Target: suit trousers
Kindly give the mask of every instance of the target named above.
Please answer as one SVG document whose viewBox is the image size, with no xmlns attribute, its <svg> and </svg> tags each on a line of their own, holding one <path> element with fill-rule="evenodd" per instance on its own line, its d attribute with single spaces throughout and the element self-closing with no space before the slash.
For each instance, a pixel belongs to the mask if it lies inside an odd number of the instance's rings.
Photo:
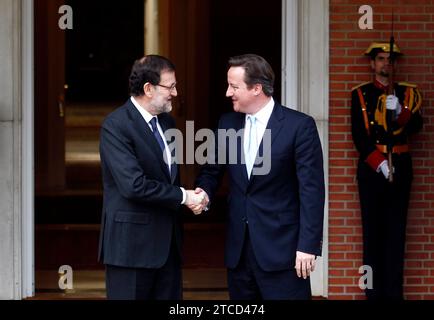
<svg viewBox="0 0 434 320">
<path fill-rule="evenodd" d="M 167 261 L 162 267 L 157 269 L 137 268 L 129 268 L 110 265 L 106 265 L 106 284 L 107 298 L 110 300 L 182 300 L 182 279 L 181 260 L 174 240 L 172 240 L 170 252 Z"/>
<path fill-rule="evenodd" d="M 310 279 L 305 280 L 297 276 L 294 266 L 288 266 L 288 270 L 269 272 L 262 270 L 257 261 L 250 240 L 248 224 L 246 224 L 246 229 L 243 249 L 240 260 L 236 268 L 232 269 L 228 269 L 228 283 L 230 299 L 233 300 L 311 300 L 311 292 Z"/>
</svg>

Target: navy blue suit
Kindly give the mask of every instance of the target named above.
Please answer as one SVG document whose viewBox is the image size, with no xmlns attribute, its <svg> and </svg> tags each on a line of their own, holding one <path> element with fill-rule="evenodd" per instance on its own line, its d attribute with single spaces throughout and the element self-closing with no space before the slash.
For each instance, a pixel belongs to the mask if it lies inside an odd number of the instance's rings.
<svg viewBox="0 0 434 320">
<path fill-rule="evenodd" d="M 226 164 L 208 164 L 203 167 L 195 185 L 204 189 L 212 200 L 224 172 L 228 170 L 230 181 L 230 189 L 228 197 L 229 209 L 226 240 L 225 263 L 229 269 L 236 269 L 241 259 L 250 256 L 243 250 L 251 250 L 250 254 L 255 260 L 255 264 L 261 270 L 269 273 L 294 270 L 296 251 L 317 255 L 321 255 L 323 227 L 324 203 L 324 180 L 322 150 L 315 122 L 310 116 L 284 107 L 276 103 L 267 126 L 271 131 L 271 148 L 270 155 L 271 169 L 267 175 L 252 175 L 249 181 L 245 166 L 240 160 L 243 149 L 241 140 L 237 145 L 238 160 L 236 164 L 229 164 L 230 146 L 218 141 L 216 155 L 226 147 Z M 218 128 L 239 130 L 245 127 L 245 113 L 230 113 L 222 116 Z M 261 143 L 258 153 L 267 156 L 267 151 Z M 233 297 L 244 296 L 237 295 L 236 288 Z M 262 296 L 267 296 L 263 289 Z M 249 243 L 246 249 L 246 238 Z M 296 297 L 295 295 L 285 297 Z"/>
<path fill-rule="evenodd" d="M 136 107 L 128 100 L 124 105 L 113 112 L 105 119 L 101 130 L 100 149 L 103 178 L 104 197 L 99 252 L 99 259 L 106 265 L 133 272 L 147 270 L 155 273 L 159 269 L 166 268 L 168 261 L 172 262 L 178 259 L 174 266 L 168 269 L 180 269 L 180 261 L 182 237 L 181 214 L 182 192 L 178 186 L 180 181 L 177 166 L 173 164 L 171 175 L 163 158 L 163 154 L 150 128 Z M 115 298 L 179 298 L 179 293 L 175 296 L 148 292 L 142 297 L 129 293 L 111 296 Z M 157 117 L 163 131 L 176 127 L 173 120 L 169 114 L 161 114 Z M 110 281 L 121 287 L 113 289 L 115 293 L 130 289 L 122 288 L 123 276 L 122 271 L 119 276 L 111 277 Z M 175 290 L 180 292 L 180 287 Z M 133 278 L 139 275 L 133 274 Z"/>
</svg>

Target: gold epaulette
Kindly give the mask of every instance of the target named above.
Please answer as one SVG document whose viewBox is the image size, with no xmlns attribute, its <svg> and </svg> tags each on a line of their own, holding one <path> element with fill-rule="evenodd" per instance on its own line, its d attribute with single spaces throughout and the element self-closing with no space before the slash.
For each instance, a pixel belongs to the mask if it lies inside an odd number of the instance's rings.
<svg viewBox="0 0 434 320">
<path fill-rule="evenodd" d="M 367 82 L 365 82 L 358 85 L 352 88 L 351 91 L 353 91 L 365 85 L 371 83 L 369 81 Z"/>
<path fill-rule="evenodd" d="M 417 88 L 417 85 L 415 84 L 410 83 L 406 82 L 399 82 L 398 84 L 401 86 L 405 86 L 415 88 Z"/>
</svg>

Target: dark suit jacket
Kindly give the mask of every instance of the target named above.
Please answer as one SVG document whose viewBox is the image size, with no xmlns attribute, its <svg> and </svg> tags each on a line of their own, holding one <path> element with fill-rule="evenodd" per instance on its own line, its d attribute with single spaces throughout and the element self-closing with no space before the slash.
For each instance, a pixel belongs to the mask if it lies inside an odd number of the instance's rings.
<svg viewBox="0 0 434 320">
<path fill-rule="evenodd" d="M 271 171 L 266 175 L 256 175 L 248 179 L 245 166 L 240 160 L 235 164 L 208 164 L 203 167 L 195 184 L 206 191 L 212 200 L 224 171 L 228 170 L 230 181 L 230 189 L 228 197 L 229 209 L 226 240 L 225 263 L 228 268 L 235 268 L 239 262 L 244 240 L 247 220 L 252 246 L 257 260 L 261 268 L 266 271 L 276 271 L 294 268 L 296 251 L 321 255 L 325 193 L 322 150 L 315 122 L 310 116 L 284 107 L 276 103 L 266 129 L 271 129 L 271 164 Z M 219 123 L 219 129 L 243 129 L 245 124 L 245 113 L 230 113 L 222 116 Z M 229 163 L 229 142 L 225 145 L 218 141 L 216 155 L 226 147 L 226 163 Z M 238 141 L 237 148 L 238 160 L 242 152 L 242 141 Z M 261 143 L 260 150 L 264 147 Z"/>
<path fill-rule="evenodd" d="M 179 187 L 179 172 L 177 166 L 172 166 L 172 175 L 171 177 L 164 161 L 162 152 L 150 128 L 132 102 L 128 100 L 124 105 L 113 112 L 104 120 L 101 131 L 100 150 L 103 179 L 104 197 L 99 252 L 99 258 L 103 263 L 117 266 L 141 268 L 158 268 L 164 265 L 167 259 L 173 235 L 181 253 L 182 232 L 180 218 L 180 210 L 182 199 L 182 192 Z M 175 126 L 173 119 L 167 114 L 161 114 L 158 118 L 163 131 Z"/>
</svg>

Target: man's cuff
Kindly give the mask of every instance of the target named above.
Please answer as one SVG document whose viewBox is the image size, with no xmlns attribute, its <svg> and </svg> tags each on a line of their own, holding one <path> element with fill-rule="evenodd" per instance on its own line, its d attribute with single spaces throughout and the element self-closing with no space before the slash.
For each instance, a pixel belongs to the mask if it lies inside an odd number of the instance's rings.
<svg viewBox="0 0 434 320">
<path fill-rule="evenodd" d="M 376 171 L 378 174 L 381 170 L 381 166 L 388 161 L 386 160 L 382 161 L 378 166 Z"/>
<path fill-rule="evenodd" d="M 182 187 L 180 187 L 180 188 L 182 192 L 183 196 L 182 200 L 181 205 L 184 205 L 186 201 L 187 197 L 185 189 Z"/>
<path fill-rule="evenodd" d="M 387 160 L 383 154 L 378 150 L 375 150 L 369 155 L 365 161 L 373 170 L 377 171 L 377 170 L 381 163 L 385 160 Z"/>
<path fill-rule="evenodd" d="M 207 205 L 205 207 L 203 210 L 203 211 L 207 212 L 205 211 L 209 211 L 211 202 L 209 201 Z M 209 200 L 209 196 L 208 195 L 205 191 L 203 192 L 207 195 L 206 196 L 208 199 Z"/>
</svg>

